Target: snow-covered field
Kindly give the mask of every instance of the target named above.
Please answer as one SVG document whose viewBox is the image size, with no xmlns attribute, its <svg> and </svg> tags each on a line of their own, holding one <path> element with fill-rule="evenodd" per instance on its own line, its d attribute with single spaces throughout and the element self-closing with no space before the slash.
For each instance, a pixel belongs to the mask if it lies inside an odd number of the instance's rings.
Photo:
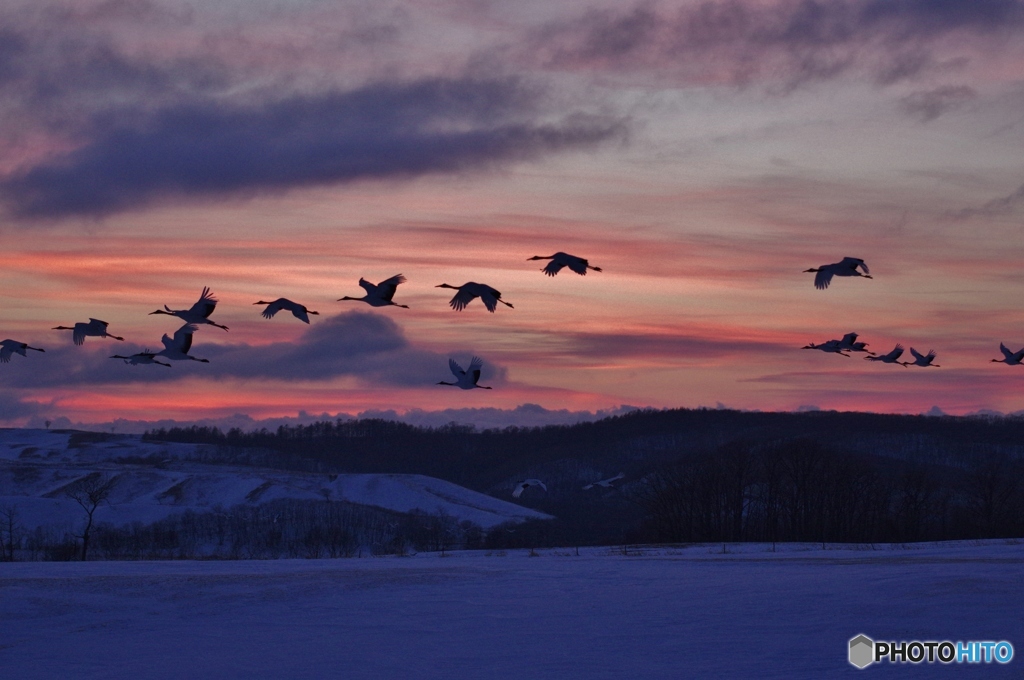
<svg viewBox="0 0 1024 680">
<path fill-rule="evenodd" d="M 633 550 L 627 554 L 611 549 L 545 550 L 530 558 L 527 552 L 430 554 L 402 557 L 304 561 L 0 563 L 0 678 L 515 678 L 756 678 L 905 677 L 1023 677 L 1024 665 L 1024 545 L 997 541 L 870 549 L 840 549 L 803 546 L 728 545 Z M 1009 665 L 873 665 L 860 672 L 847 662 L 847 641 L 861 632 L 876 640 L 1009 640 L 1018 654 Z"/>
<path fill-rule="evenodd" d="M 82 511 L 62 490 L 89 474 L 100 472 L 117 480 L 109 501 L 99 507 L 95 520 L 120 526 L 135 522 L 150 523 L 187 510 L 202 512 L 244 504 L 255 505 L 278 499 L 315 500 L 340 500 L 402 512 L 420 510 L 429 514 L 441 511 L 460 521 L 468 520 L 486 529 L 505 522 L 550 516 L 446 481 L 420 475 L 388 474 L 353 474 L 329 475 L 199 463 L 203 445 L 144 442 L 138 437 L 128 435 L 71 442 L 69 433 L 22 429 L 0 429 L 0 507 L 15 506 L 22 526 L 69 526 L 81 522 Z"/>
</svg>

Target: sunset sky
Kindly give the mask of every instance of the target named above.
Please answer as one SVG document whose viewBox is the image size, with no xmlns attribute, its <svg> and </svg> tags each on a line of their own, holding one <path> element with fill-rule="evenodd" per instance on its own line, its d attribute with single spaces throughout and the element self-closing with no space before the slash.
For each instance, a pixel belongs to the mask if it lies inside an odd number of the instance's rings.
<svg viewBox="0 0 1024 680">
<path fill-rule="evenodd" d="M 682 2 L 437 0 L 0 1 L 0 335 L 46 349 L 0 365 L 0 425 L 22 425 L 62 417 L 81 423 L 169 418 L 185 421 L 242 413 L 258 419 L 307 413 L 541 407 L 577 411 L 633 406 L 793 410 L 807 407 L 921 414 L 935 406 L 950 414 L 1024 410 L 1024 368 L 989 362 L 1024 344 L 1024 0 L 714 0 Z M 155 308 L 189 308 L 206 285 L 220 300 L 213 319 L 231 329 L 199 329 L 191 353 L 211 363 L 175 362 L 173 368 L 125 365 L 109 355 L 161 349 L 160 337 L 181 325 Z M 939 368 L 906 368 L 800 349 L 853 331 L 883 354 L 897 344 L 937 352 Z M 516 307 L 488 313 L 478 299 L 461 313 L 447 307 L 452 292 L 435 285 L 489 283 Z M 401 272 L 408 278 L 394 298 L 411 309 L 378 309 L 337 298 L 362 295 L 359 277 L 378 282 Z M 846 256 L 866 259 L 874 279 L 837 279 L 823 292 L 804 271 Z M 528 257 L 559 251 L 580 255 L 605 271 L 545 277 Z M 449 356 L 466 365 L 473 354 L 484 359 L 483 391 L 443 387 Z M 320 312 L 309 327 L 285 313 L 267 321 L 253 302 L 286 296 Z M 92 338 L 76 348 L 68 333 L 51 327 L 103 318 L 125 342 Z"/>
</svg>

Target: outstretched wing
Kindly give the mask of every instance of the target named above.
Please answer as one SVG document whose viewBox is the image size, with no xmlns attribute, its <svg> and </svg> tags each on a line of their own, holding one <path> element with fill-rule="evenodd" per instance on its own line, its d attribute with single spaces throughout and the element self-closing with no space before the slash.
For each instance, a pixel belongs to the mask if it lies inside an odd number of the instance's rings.
<svg viewBox="0 0 1024 680">
<path fill-rule="evenodd" d="M 372 296 L 375 294 L 377 287 L 375 285 L 361 277 L 359 281 L 359 285 L 366 291 L 367 295 Z"/>
<path fill-rule="evenodd" d="M 925 359 L 925 356 L 919 353 L 915 348 L 911 347 L 910 350 L 911 353 L 918 362 L 919 362 Z M 934 352 L 929 356 L 934 357 Z"/>
<path fill-rule="evenodd" d="M 526 484 L 521 482 L 515 488 L 512 493 L 513 498 L 519 498 L 524 490 L 527 486 Z"/>
<path fill-rule="evenodd" d="M 865 274 L 869 274 L 870 272 L 865 262 L 861 258 L 845 257 L 841 263 L 844 266 L 855 270 L 859 266 Z"/>
<path fill-rule="evenodd" d="M 553 258 L 542 270 L 547 276 L 554 276 L 566 265 Z"/>
<path fill-rule="evenodd" d="M 294 317 L 307 324 L 310 324 L 307 308 L 303 305 L 297 303 L 286 301 L 290 303 L 288 307 Z"/>
<path fill-rule="evenodd" d="M 897 344 L 894 348 L 886 357 L 886 358 L 894 360 L 899 358 L 902 354 L 904 350 L 903 346 L 901 344 Z"/>
<path fill-rule="evenodd" d="M 189 310 L 191 313 L 200 315 L 204 318 L 208 318 L 214 311 L 218 301 L 212 294 L 208 287 L 204 287 L 200 298 Z"/>
<path fill-rule="evenodd" d="M 462 288 L 453 297 L 450 302 L 450 306 L 457 311 L 462 311 L 477 295 Z M 493 302 L 488 308 L 493 312 L 497 302 Z M 485 305 L 488 303 L 484 300 Z"/>
<path fill-rule="evenodd" d="M 492 288 L 488 288 L 480 293 L 481 300 L 488 311 L 493 313 L 496 309 L 497 304 L 500 297 L 500 292 Z"/>
<path fill-rule="evenodd" d="M 455 360 L 450 358 L 449 361 L 449 368 L 452 373 L 456 378 L 460 378 L 464 376 L 465 372 L 459 364 Z"/>
<path fill-rule="evenodd" d="M 852 332 L 844 335 L 839 344 L 845 345 L 852 346 L 856 340 L 859 334 Z"/>
<path fill-rule="evenodd" d="M 820 267 L 815 277 L 814 285 L 816 289 L 822 290 L 827 289 L 834 275 L 832 267 Z"/>
<path fill-rule="evenodd" d="M 262 313 L 262 317 L 269 319 L 273 318 L 283 307 L 282 303 L 283 301 L 282 299 L 278 299 L 267 306 Z"/>
<path fill-rule="evenodd" d="M 1000 349 L 1002 353 L 1006 359 L 1013 359 L 1014 353 L 1009 350 L 1003 343 L 1000 343 Z"/>
<path fill-rule="evenodd" d="M 9 346 L 5 345 L 0 348 L 0 363 L 6 363 L 10 362 L 13 352 L 13 348 Z"/>
<path fill-rule="evenodd" d="M 399 274 L 383 281 L 377 284 L 378 296 L 383 300 L 388 301 L 392 301 L 398 285 L 405 282 L 406 278 L 401 274 Z"/>
<path fill-rule="evenodd" d="M 567 264 L 570 269 L 574 272 L 581 275 L 586 275 L 589 262 L 587 260 L 573 256 L 568 256 L 571 258 Z"/>
<path fill-rule="evenodd" d="M 73 329 L 73 341 L 75 345 L 83 345 L 86 337 L 87 324 L 76 323 Z"/>
<path fill-rule="evenodd" d="M 475 355 L 471 360 L 468 371 L 467 371 L 472 380 L 473 384 L 477 384 L 481 374 L 482 360 Z"/>
<path fill-rule="evenodd" d="M 173 339 L 173 346 L 177 348 L 182 354 L 187 354 L 192 345 L 194 331 L 198 330 L 196 325 L 186 324 L 175 331 Z M 163 344 L 167 345 L 166 336 Z"/>
</svg>

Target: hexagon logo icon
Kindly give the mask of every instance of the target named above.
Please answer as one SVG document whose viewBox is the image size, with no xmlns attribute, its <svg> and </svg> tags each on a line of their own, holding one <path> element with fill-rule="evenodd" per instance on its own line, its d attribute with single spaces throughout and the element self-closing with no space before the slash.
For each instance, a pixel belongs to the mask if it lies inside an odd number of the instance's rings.
<svg viewBox="0 0 1024 680">
<path fill-rule="evenodd" d="M 849 663 L 862 670 L 873 662 L 873 640 L 862 634 L 861 634 L 849 640 Z"/>
</svg>

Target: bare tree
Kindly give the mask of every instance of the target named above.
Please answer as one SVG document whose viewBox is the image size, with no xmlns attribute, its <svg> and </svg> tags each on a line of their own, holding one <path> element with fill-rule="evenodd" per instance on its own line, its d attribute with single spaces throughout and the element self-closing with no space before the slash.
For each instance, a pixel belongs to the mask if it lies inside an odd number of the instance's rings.
<svg viewBox="0 0 1024 680">
<path fill-rule="evenodd" d="M 17 508 L 12 505 L 0 506 L 0 561 L 14 561 L 15 557 L 14 552 L 16 545 L 20 545 L 22 529 L 18 523 L 18 517 Z"/>
<path fill-rule="evenodd" d="M 95 512 L 101 504 L 107 501 L 114 485 L 114 479 L 99 473 L 92 473 L 68 487 L 65 491 L 66 495 L 77 502 L 85 512 L 87 520 L 82 534 L 76 536 L 82 540 L 81 560 L 86 561 Z"/>
</svg>

